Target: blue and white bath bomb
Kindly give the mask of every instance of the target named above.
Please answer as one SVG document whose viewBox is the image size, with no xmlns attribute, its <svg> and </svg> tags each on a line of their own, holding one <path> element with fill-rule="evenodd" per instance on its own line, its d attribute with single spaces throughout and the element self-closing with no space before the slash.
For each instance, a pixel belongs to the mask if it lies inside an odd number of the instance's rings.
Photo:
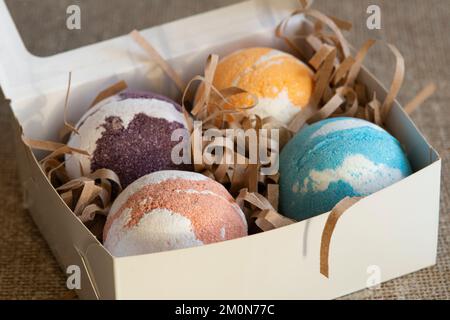
<svg viewBox="0 0 450 320">
<path fill-rule="evenodd" d="M 411 174 L 411 168 L 407 158 L 399 142 L 381 127 L 361 119 L 341 117 L 323 120 L 307 127 L 302 130 L 285 146 L 280 155 L 280 210 L 284 215 L 297 220 L 302 220 L 329 211 L 341 200 L 347 196 L 367 196 L 397 182 Z"/>
</svg>

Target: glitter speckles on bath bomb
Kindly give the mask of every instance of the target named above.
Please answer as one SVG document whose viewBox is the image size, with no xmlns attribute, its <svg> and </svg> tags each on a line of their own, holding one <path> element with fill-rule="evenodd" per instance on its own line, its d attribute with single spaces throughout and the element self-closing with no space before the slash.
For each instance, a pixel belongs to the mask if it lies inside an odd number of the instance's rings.
<svg viewBox="0 0 450 320">
<path fill-rule="evenodd" d="M 125 256 L 157 252 L 185 248 L 243 237 L 247 235 L 247 225 L 246 220 L 241 210 L 231 196 L 222 185 L 198 173 L 172 170 L 152 173 L 139 179 L 127 187 L 114 202 L 108 217 L 103 233 L 105 246 L 113 256 Z"/>
<path fill-rule="evenodd" d="M 382 128 L 364 120 L 353 118 L 331 118 L 316 123 L 303 129 L 285 146 L 280 155 L 280 211 L 285 215 L 297 220 L 302 220 L 331 210 L 339 201 L 347 196 L 367 196 L 388 186 L 402 179 L 411 174 L 410 164 L 399 142 Z"/>
<path fill-rule="evenodd" d="M 234 86 L 242 88 L 253 94 L 257 95 L 259 100 L 257 106 L 249 111 L 263 118 L 271 116 L 287 125 L 292 119 L 309 101 L 313 86 L 312 71 L 302 62 L 294 56 L 272 48 L 249 48 L 237 51 L 222 59 L 218 65 L 214 79 L 214 86 L 219 90 Z M 250 103 L 248 95 L 242 94 L 229 99 L 231 104 L 225 107 L 232 108 L 248 106 Z"/>
<path fill-rule="evenodd" d="M 190 170 L 190 166 L 173 164 L 171 157 L 171 150 L 179 141 L 171 141 L 171 135 L 174 130 L 181 128 L 186 128 L 186 122 L 180 106 L 169 99 L 152 93 L 134 92 L 124 92 L 100 102 L 86 113 L 76 126 L 80 135 L 72 133 L 69 142 L 70 146 L 86 150 L 90 153 L 90 157 L 78 154 L 66 156 L 66 168 L 71 179 L 81 176 L 81 165 L 86 174 L 101 168 L 108 168 L 117 173 L 124 187 L 140 177 L 149 173 L 165 169 Z"/>
</svg>

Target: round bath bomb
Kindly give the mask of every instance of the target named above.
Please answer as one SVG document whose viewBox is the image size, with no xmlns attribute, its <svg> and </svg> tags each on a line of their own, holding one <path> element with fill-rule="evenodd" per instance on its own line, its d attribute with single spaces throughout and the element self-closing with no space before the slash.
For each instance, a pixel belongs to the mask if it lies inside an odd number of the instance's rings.
<svg viewBox="0 0 450 320">
<path fill-rule="evenodd" d="M 406 177 L 411 174 L 411 168 L 407 158 L 399 142 L 381 127 L 361 119 L 341 117 L 323 120 L 303 129 L 285 146 L 280 155 L 280 211 L 287 216 L 297 220 L 302 220 L 329 211 L 341 200 L 347 196 L 367 196 L 388 186 Z"/>
<path fill-rule="evenodd" d="M 102 101 L 89 110 L 80 120 L 76 126 L 79 134 L 73 132 L 67 145 L 88 151 L 90 156 L 75 154 L 66 156 L 66 167 L 68 174 L 71 178 L 81 177 L 82 173 L 87 174 L 101 168 L 112 169 L 119 177 L 121 182 L 124 187 L 140 177 L 152 172 L 166 169 L 185 170 L 190 170 L 190 166 L 182 164 L 175 164 L 171 158 L 171 149 L 181 141 L 171 141 L 172 132 L 177 129 L 186 129 L 187 125 L 180 106 L 168 98 L 148 92 L 137 92 L 125 91 Z M 187 142 L 188 130 L 183 140 Z"/>
<path fill-rule="evenodd" d="M 198 173 L 190 172 L 169 170 L 156 172 L 142 177 L 127 187 L 118 197 L 113 204 L 104 227 L 104 245 L 113 256 L 125 256 L 150 253 L 198 246 L 242 237 L 247 235 L 247 224 L 244 214 L 231 196 L 223 186 L 217 182 Z"/>
<path fill-rule="evenodd" d="M 309 101 L 313 87 L 312 71 L 302 62 L 294 56 L 272 48 L 249 48 L 234 52 L 221 60 L 217 67 L 213 83 L 216 88 L 220 90 L 233 86 L 244 89 L 253 94 L 257 95 L 259 100 L 257 106 L 249 111 L 263 118 L 270 116 L 285 124 L 289 123 L 292 119 Z M 246 94 L 241 94 L 231 98 L 227 108 L 245 107 L 250 105 L 252 99 Z"/>
</svg>

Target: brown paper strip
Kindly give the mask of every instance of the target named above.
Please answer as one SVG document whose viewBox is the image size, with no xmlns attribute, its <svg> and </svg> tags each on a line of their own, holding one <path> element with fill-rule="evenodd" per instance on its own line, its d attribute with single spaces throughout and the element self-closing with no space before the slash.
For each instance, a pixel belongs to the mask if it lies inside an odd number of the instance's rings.
<svg viewBox="0 0 450 320">
<path fill-rule="evenodd" d="M 86 206 L 89 203 L 96 197 L 97 197 L 100 192 L 101 188 L 95 185 L 95 181 L 91 180 L 84 182 L 84 186 L 74 210 L 75 215 L 80 216 L 82 212 L 82 211 Z"/>
<path fill-rule="evenodd" d="M 28 146 L 34 149 L 42 150 L 47 151 L 54 151 L 60 148 L 65 146 L 65 144 L 56 142 L 41 140 L 30 139 L 25 137 L 26 136 L 22 136 L 22 141 Z"/>
<path fill-rule="evenodd" d="M 122 80 L 121 80 L 102 91 L 98 94 L 91 104 L 90 107 L 92 107 L 101 101 L 105 99 L 115 95 L 128 88 L 128 86 L 126 82 Z"/>
<path fill-rule="evenodd" d="M 299 0 L 300 6 L 305 9 L 309 8 L 311 6 L 312 2 L 307 0 Z"/>
<path fill-rule="evenodd" d="M 308 8 L 302 8 L 296 10 L 289 16 L 282 21 L 278 26 L 276 30 L 276 36 L 281 38 L 293 49 L 303 56 L 302 50 L 297 46 L 293 40 L 294 37 L 290 36 L 286 36 L 285 32 L 289 21 L 293 17 L 297 15 L 302 14 L 312 17 L 320 21 L 333 31 L 336 38 L 340 45 L 340 49 L 344 58 L 350 56 L 350 47 L 342 33 L 340 29 L 332 19 L 324 14 L 316 10 Z"/>
<path fill-rule="evenodd" d="M 85 151 L 68 147 L 67 145 L 55 142 L 30 139 L 22 136 L 23 142 L 31 148 L 49 151 L 52 151 L 50 155 L 41 160 L 40 164 L 48 179 L 66 204 L 83 223 L 92 222 L 97 214 L 106 215 L 113 200 L 112 196 L 113 190 L 111 182 L 116 184 L 116 194 L 122 190 L 118 176 L 112 171 L 108 169 L 100 169 L 91 174 L 70 181 L 64 167 L 64 162 L 58 160 L 62 155 L 76 152 L 88 155 Z"/>
<path fill-rule="evenodd" d="M 109 209 L 110 208 L 104 209 L 99 206 L 95 204 L 90 204 L 85 207 L 80 215 L 79 214 L 79 219 L 84 223 L 86 223 L 94 220 L 96 214 L 106 215 L 106 214 Z"/>
<path fill-rule="evenodd" d="M 37 140 L 28 138 L 24 136 L 22 136 L 22 141 L 28 146 L 33 149 L 56 152 L 62 152 L 61 150 L 67 150 L 67 152 L 63 152 L 64 153 L 72 153 L 72 152 L 81 154 L 86 155 L 90 155 L 87 151 L 75 148 L 70 147 L 65 144 L 61 143 L 43 140 Z"/>
<path fill-rule="evenodd" d="M 295 133 L 299 131 L 307 121 L 315 115 L 318 111 L 318 106 L 327 87 L 330 81 L 334 66 L 334 61 L 336 57 L 336 51 L 333 47 L 331 50 L 328 50 L 329 46 L 324 45 L 326 49 L 320 50 L 311 60 L 317 65 L 321 66 L 318 70 L 316 74 L 316 80 L 314 89 L 309 103 L 307 107 L 297 114 L 291 122 L 288 127 L 289 130 Z M 327 54 L 323 55 L 325 51 Z M 322 62 L 318 61 L 322 59 Z"/>
<path fill-rule="evenodd" d="M 69 123 L 67 119 L 68 105 L 69 97 L 71 86 L 71 84 L 72 72 L 69 72 L 68 83 L 65 99 L 64 106 L 64 126 L 59 133 L 60 139 L 62 139 L 68 134 L 73 132 L 77 134 L 78 134 L 78 130 L 75 128 L 73 124 Z"/>
<path fill-rule="evenodd" d="M 328 85 L 333 72 L 334 65 L 334 61 L 336 57 L 336 48 L 332 48 L 327 51 L 327 55 L 323 57 L 323 61 L 321 65 L 321 68 L 317 70 L 316 76 L 316 80 L 313 93 L 311 99 L 310 104 L 314 107 L 318 107 L 322 97 L 323 96 Z M 327 44 L 323 46 L 329 47 Z"/>
<path fill-rule="evenodd" d="M 424 88 L 409 102 L 405 105 L 404 109 L 406 113 L 410 114 L 413 112 L 428 99 L 428 98 L 434 94 L 437 89 L 437 87 L 434 83 L 430 83 Z"/>
<path fill-rule="evenodd" d="M 364 105 L 366 104 L 368 99 L 367 97 L 366 86 L 361 84 L 362 83 L 355 83 L 354 89 L 357 95 L 359 103 L 362 105 Z"/>
<path fill-rule="evenodd" d="M 329 117 L 338 109 L 341 104 L 345 102 L 344 98 L 338 93 L 337 93 L 317 112 L 315 113 L 314 117 L 311 118 L 312 123 L 313 122 L 328 118 Z"/>
<path fill-rule="evenodd" d="M 348 209 L 362 198 L 352 198 L 346 197 L 337 204 L 331 211 L 329 215 L 325 224 L 321 239 L 320 256 L 320 273 L 324 275 L 325 277 L 329 278 L 329 253 L 331 240 L 334 230 L 339 219 Z"/>
<path fill-rule="evenodd" d="M 44 170 L 47 174 L 46 175 L 49 181 L 52 182 L 53 175 L 54 176 L 55 176 L 57 180 L 63 183 L 69 180 L 69 179 L 64 167 L 65 163 L 64 162 L 58 163 L 59 162 L 54 159 L 48 159 L 50 160 L 54 160 L 53 163 L 49 165 L 49 161 L 47 161 L 41 165 L 45 168 L 44 169 Z M 47 165 L 47 169 L 43 166 Z"/>
<path fill-rule="evenodd" d="M 396 47 L 390 44 L 386 44 L 390 49 L 394 55 L 396 59 L 396 65 L 393 79 L 388 93 L 384 102 L 381 107 L 381 113 L 382 121 L 384 122 L 389 114 L 395 99 L 398 94 L 403 83 L 405 72 L 405 64 L 404 59 L 401 54 Z"/>
<path fill-rule="evenodd" d="M 349 56 L 340 64 L 335 73 L 335 75 L 333 75 L 333 85 L 337 85 L 347 74 L 348 73 L 355 62 L 355 60 L 353 57 Z"/>
<path fill-rule="evenodd" d="M 104 208 L 108 207 L 111 202 L 112 187 L 111 182 L 105 179 L 102 179 L 100 183 L 101 189 L 101 190 L 98 196 L 101 201 L 101 204 L 103 208 Z"/>
<path fill-rule="evenodd" d="M 231 181 L 230 191 L 233 195 L 237 193 L 244 188 L 245 188 L 246 184 L 247 184 L 244 179 L 247 166 L 246 164 L 238 164 L 234 166 Z"/>
<path fill-rule="evenodd" d="M 366 110 L 367 113 L 366 118 L 368 121 L 372 120 L 378 125 L 382 127 L 383 123 L 381 116 L 381 103 L 377 99 L 375 93 L 372 101 L 368 103 Z M 374 111 L 373 112 L 373 119 L 370 113 L 370 110 Z"/>
<path fill-rule="evenodd" d="M 73 201 L 72 193 L 73 192 L 69 191 L 61 194 L 60 195 L 63 200 L 70 209 L 73 205 L 72 199 Z"/>
<path fill-rule="evenodd" d="M 284 217 L 274 210 L 261 210 L 263 211 L 258 211 L 251 217 L 256 218 L 255 223 L 262 231 L 267 231 L 282 227 L 292 224 L 294 222 Z"/>
<path fill-rule="evenodd" d="M 189 90 L 195 82 L 206 82 L 205 77 L 203 76 L 197 75 L 191 79 L 187 84 L 185 88 L 182 96 L 181 103 L 182 107 L 187 110 L 185 103 L 186 103 L 187 98 Z M 200 91 L 200 87 L 197 91 L 196 96 L 200 96 L 200 98 L 195 97 L 195 103 L 190 113 L 194 116 L 196 116 L 201 109 L 202 111 L 202 107 L 205 103 L 204 102 L 200 103 L 200 101 L 205 93 L 203 91 L 204 89 Z M 205 72 L 208 65 L 208 61 L 205 65 Z"/>
<path fill-rule="evenodd" d="M 272 206 L 277 212 L 278 210 L 279 192 L 279 186 L 280 185 L 271 183 L 267 185 L 267 198 Z"/>
<path fill-rule="evenodd" d="M 57 191 L 61 196 L 64 201 L 74 213 L 83 223 L 92 222 L 97 214 L 103 215 L 107 214 L 113 200 L 112 195 L 112 187 L 111 182 L 115 183 L 117 187 L 117 193 L 120 193 L 122 189 L 117 175 L 112 171 L 108 169 L 100 169 L 87 176 L 74 179 L 56 188 Z"/>
<path fill-rule="evenodd" d="M 340 87 L 336 89 L 336 93 L 344 97 L 344 99 L 347 103 L 347 105 L 350 105 L 350 108 L 346 108 L 343 112 L 339 113 L 340 112 L 336 112 L 332 115 L 335 117 L 353 117 L 356 115 L 358 108 L 358 98 L 357 94 L 352 87 Z"/>
<path fill-rule="evenodd" d="M 118 176 L 114 171 L 108 169 L 102 168 L 104 169 L 99 169 L 92 173 L 87 176 L 89 178 L 95 180 L 99 179 L 104 180 L 109 180 L 115 183 L 119 186 L 121 186 L 119 177 Z"/>
<path fill-rule="evenodd" d="M 345 85 L 350 87 L 353 86 L 357 76 L 359 73 L 363 63 L 364 59 L 366 56 L 370 48 L 375 44 L 376 40 L 370 39 L 366 41 L 366 42 L 361 48 L 358 52 L 354 60 L 354 62 L 351 68 L 350 69 Z"/>
<path fill-rule="evenodd" d="M 302 111 L 297 114 L 289 125 L 288 128 L 292 133 L 296 133 L 305 125 L 308 120 L 316 114 L 317 110 L 318 109 L 312 106 L 313 105 L 308 105 L 306 108 L 302 109 Z"/>
<path fill-rule="evenodd" d="M 242 209 L 245 209 L 246 202 L 247 203 L 257 208 L 252 210 L 253 212 L 249 218 L 257 219 L 254 221 L 260 229 L 264 231 L 268 231 L 277 228 L 295 223 L 296 221 L 283 216 L 278 213 L 273 207 L 267 198 L 258 193 L 254 192 L 250 192 L 246 189 L 242 189 L 240 193 L 236 199 L 236 201 Z"/>
<path fill-rule="evenodd" d="M 180 77 L 175 71 L 164 59 L 158 52 L 137 30 L 133 30 L 130 35 L 139 46 L 148 54 L 150 58 L 156 62 L 171 79 L 176 85 L 181 92 L 183 92 L 185 85 Z"/>
<path fill-rule="evenodd" d="M 322 64 L 335 48 L 325 44 L 326 45 L 322 45 L 315 55 L 310 59 L 309 63 L 316 71 L 319 70 L 319 69 Z"/>
<path fill-rule="evenodd" d="M 352 23 L 348 21 L 344 20 L 341 19 L 334 16 L 328 15 L 328 16 L 336 25 L 337 26 L 342 30 L 348 31 L 352 29 Z"/>
<path fill-rule="evenodd" d="M 247 167 L 246 175 L 246 179 L 248 182 L 248 187 L 250 192 L 257 192 L 258 190 L 258 178 L 259 164 L 249 164 Z"/>
<path fill-rule="evenodd" d="M 219 56 L 214 54 L 208 56 L 205 67 L 204 80 L 204 94 L 202 95 L 198 104 L 193 107 L 192 114 L 197 115 L 199 111 L 198 107 L 199 108 L 203 108 L 206 110 L 204 106 L 208 107 L 211 95 L 212 85 L 214 79 L 214 75 L 219 62 Z"/>
<path fill-rule="evenodd" d="M 315 52 L 317 52 L 323 44 L 322 40 L 320 40 L 316 35 L 312 34 L 311 34 L 306 37 L 306 41 L 311 47 L 314 51 Z"/>
</svg>

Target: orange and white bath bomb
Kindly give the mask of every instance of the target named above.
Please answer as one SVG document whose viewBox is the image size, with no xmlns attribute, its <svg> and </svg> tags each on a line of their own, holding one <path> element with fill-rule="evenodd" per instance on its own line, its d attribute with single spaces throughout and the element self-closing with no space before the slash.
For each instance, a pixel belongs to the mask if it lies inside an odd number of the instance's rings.
<svg viewBox="0 0 450 320">
<path fill-rule="evenodd" d="M 126 256 L 158 252 L 198 246 L 247 236 L 247 224 L 245 216 L 233 198 L 221 184 L 203 175 L 192 172 L 170 170 L 156 172 L 145 176 L 130 184 L 118 197 L 113 203 L 104 228 L 104 245 L 113 256 Z"/>
<path fill-rule="evenodd" d="M 213 84 L 219 91 L 232 86 L 240 88 L 258 96 L 258 105 L 249 111 L 263 118 L 270 116 L 287 125 L 299 111 L 308 104 L 313 88 L 313 73 L 310 68 L 297 58 L 287 53 L 271 48 L 249 48 L 234 52 L 221 60 L 217 67 Z M 250 105 L 252 99 L 244 93 L 231 98 L 229 108 L 240 108 Z"/>
</svg>

